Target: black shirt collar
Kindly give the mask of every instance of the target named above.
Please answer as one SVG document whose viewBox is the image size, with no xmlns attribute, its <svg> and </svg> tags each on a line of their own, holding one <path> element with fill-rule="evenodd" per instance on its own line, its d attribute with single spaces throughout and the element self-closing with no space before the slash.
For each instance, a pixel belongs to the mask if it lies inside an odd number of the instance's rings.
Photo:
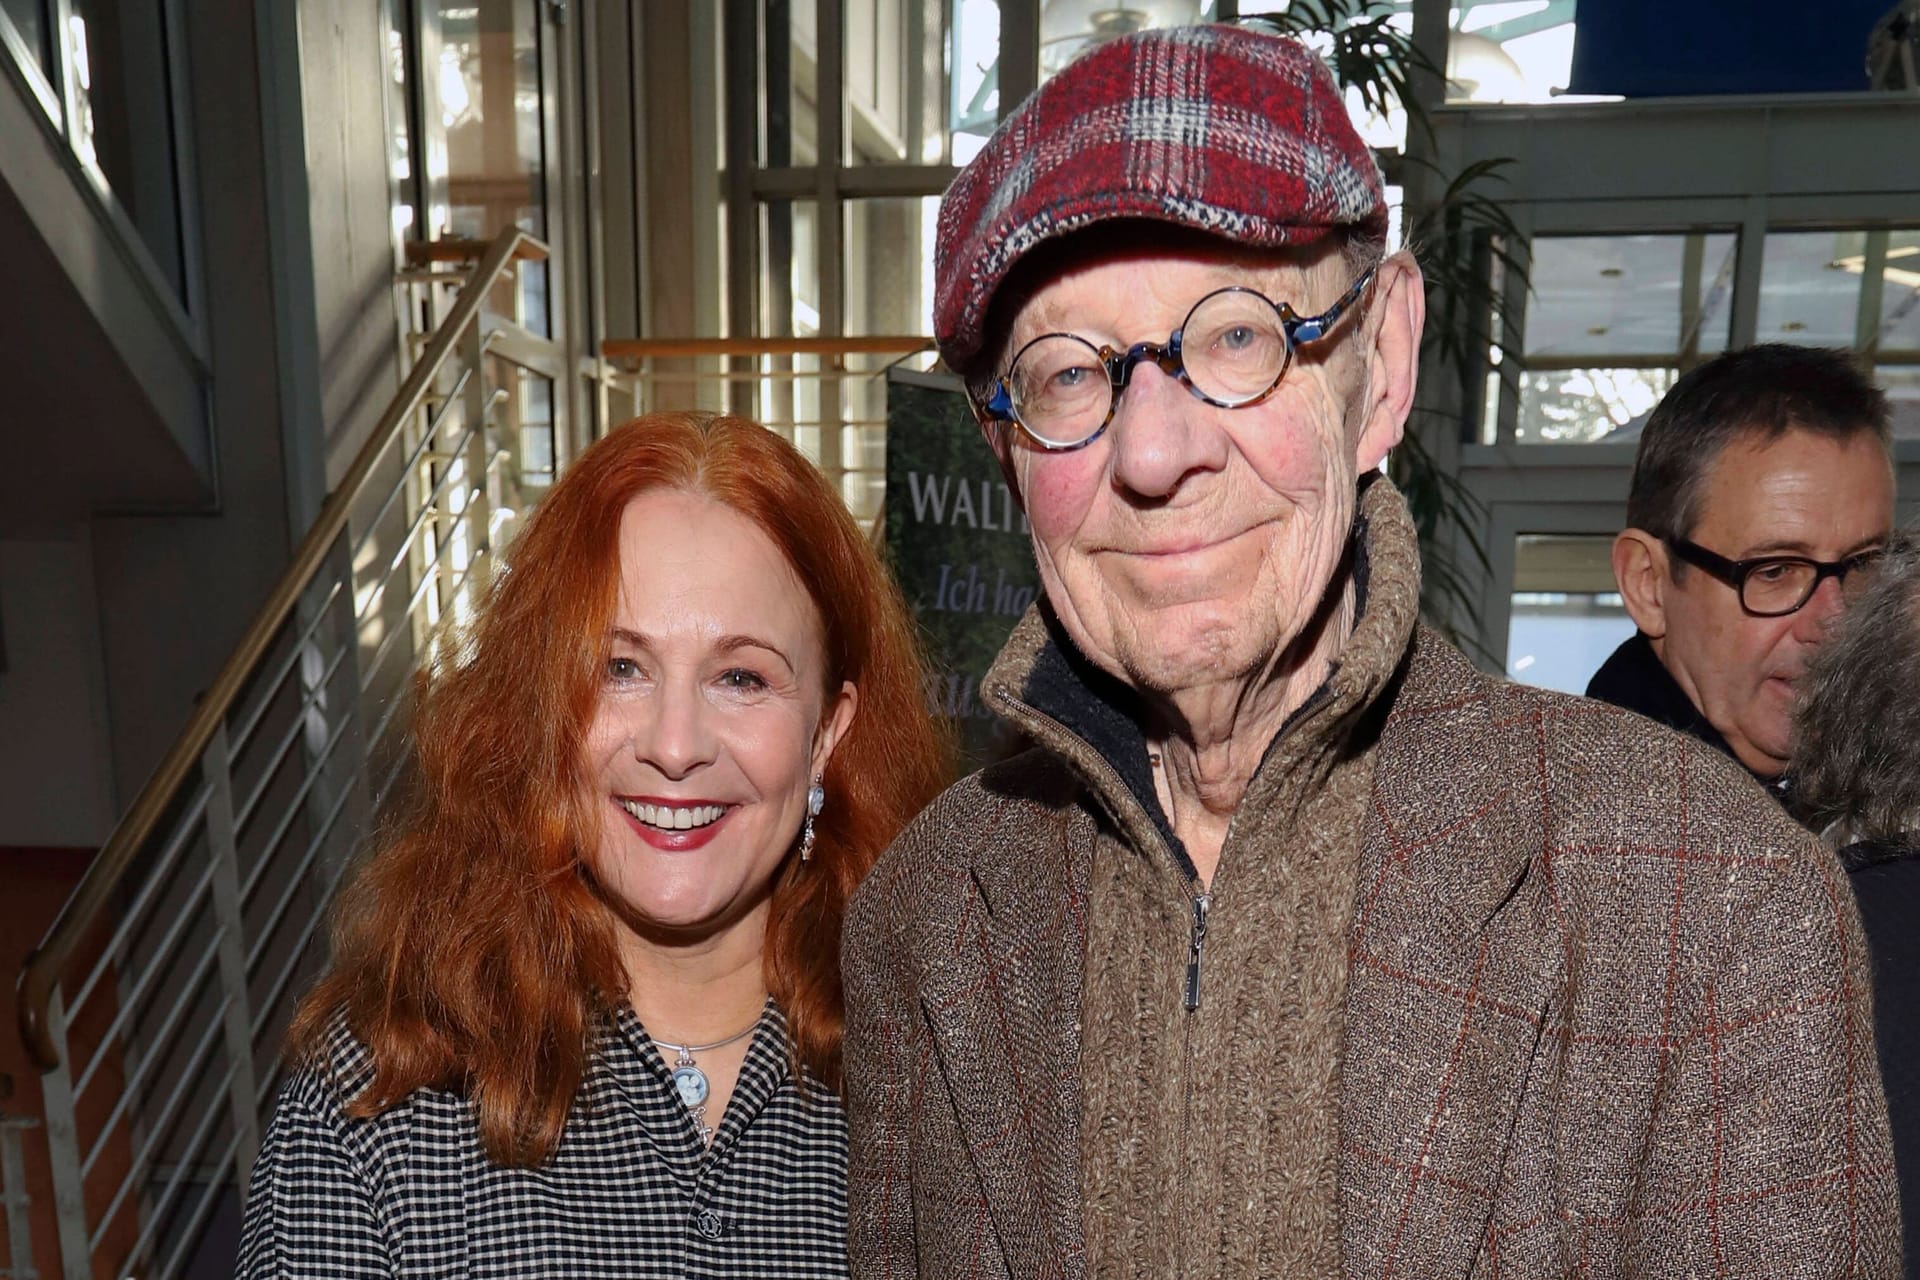
<svg viewBox="0 0 1920 1280">
<path fill-rule="evenodd" d="M 1742 764 L 1776 799 L 1784 802 L 1787 784 L 1783 777 L 1766 778 L 1740 761 L 1722 734 L 1706 719 L 1660 660 L 1646 634 L 1639 632 L 1620 645 L 1593 676 L 1586 690 L 1587 696 L 1633 711 L 1703 742 Z"/>
</svg>

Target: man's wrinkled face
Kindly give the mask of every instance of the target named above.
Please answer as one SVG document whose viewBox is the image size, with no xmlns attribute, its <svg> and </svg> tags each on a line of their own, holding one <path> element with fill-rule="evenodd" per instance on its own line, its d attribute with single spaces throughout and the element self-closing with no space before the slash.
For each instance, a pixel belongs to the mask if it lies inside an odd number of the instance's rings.
<svg viewBox="0 0 1920 1280">
<path fill-rule="evenodd" d="M 1281 384 L 1266 401 L 1233 410 L 1210 406 L 1148 361 L 1136 366 L 1107 432 L 1082 449 L 1044 452 L 1008 429 L 998 447 L 1025 500 L 1039 571 L 1049 598 L 1077 647 L 1103 668 L 1138 688 L 1169 695 L 1256 672 L 1300 635 L 1316 612 L 1343 556 L 1353 516 L 1357 471 L 1377 466 L 1393 438 L 1366 440 L 1360 404 L 1369 366 L 1349 327 L 1365 323 L 1361 305 L 1323 343 L 1299 348 Z M 1309 316 L 1334 303 L 1352 281 L 1340 254 L 1329 247 L 1308 256 L 1257 259 L 1198 249 L 1102 256 L 1057 275 L 1031 295 L 1015 316 L 1004 351 L 1011 355 L 1037 336 L 1064 331 L 1116 349 L 1166 341 L 1200 298 L 1225 286 L 1248 286 Z"/>
<path fill-rule="evenodd" d="M 1775 440 L 1735 440 L 1711 464 L 1692 541 L 1733 561 L 1777 553 L 1831 561 L 1884 544 L 1892 528 L 1894 485 L 1885 452 L 1871 435 L 1862 433 L 1845 442 L 1793 429 Z M 1674 582 L 1670 573 L 1662 588 L 1666 633 L 1653 641 L 1660 658 L 1705 718 L 1721 733 L 1742 763 L 1763 776 L 1777 776 L 1786 766 L 1796 683 L 1842 605 L 1840 582 L 1829 576 L 1800 611 L 1781 617 L 1755 617 L 1744 612 L 1735 589 L 1697 568 L 1685 568 Z"/>
</svg>

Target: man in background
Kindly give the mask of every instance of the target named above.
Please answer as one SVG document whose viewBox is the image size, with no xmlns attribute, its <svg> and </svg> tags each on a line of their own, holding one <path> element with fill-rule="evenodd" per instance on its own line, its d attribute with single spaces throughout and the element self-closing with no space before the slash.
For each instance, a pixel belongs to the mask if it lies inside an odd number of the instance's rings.
<svg viewBox="0 0 1920 1280">
<path fill-rule="evenodd" d="M 1615 538 L 1611 566 L 1638 633 L 1620 646 L 1594 676 L 1586 693 L 1694 736 L 1733 757 L 1779 798 L 1789 755 L 1795 687 L 1827 630 L 1888 540 L 1893 521 L 1894 481 L 1887 400 L 1845 351 L 1762 344 L 1718 357 L 1684 374 L 1654 410 L 1640 440 L 1628 501 L 1627 528 Z"/>
</svg>

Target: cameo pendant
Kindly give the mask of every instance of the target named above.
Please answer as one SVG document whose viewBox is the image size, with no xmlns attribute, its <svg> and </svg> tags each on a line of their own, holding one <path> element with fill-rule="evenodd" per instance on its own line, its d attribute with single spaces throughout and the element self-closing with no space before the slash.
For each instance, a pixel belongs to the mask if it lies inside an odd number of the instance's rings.
<svg viewBox="0 0 1920 1280">
<path fill-rule="evenodd" d="M 690 1061 L 677 1063 L 672 1072 L 672 1081 L 681 1102 L 689 1110 L 702 1106 L 710 1095 L 710 1085 L 704 1073 Z"/>
</svg>

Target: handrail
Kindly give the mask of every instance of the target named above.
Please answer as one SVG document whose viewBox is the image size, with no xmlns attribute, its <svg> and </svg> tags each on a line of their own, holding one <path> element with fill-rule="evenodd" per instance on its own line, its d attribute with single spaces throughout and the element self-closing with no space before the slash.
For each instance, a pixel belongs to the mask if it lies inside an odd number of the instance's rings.
<svg viewBox="0 0 1920 1280">
<path fill-rule="evenodd" d="M 876 354 L 909 354 L 934 347 L 934 339 L 913 334 L 842 337 L 792 337 L 649 339 L 607 339 L 600 344 L 603 357 L 614 361 L 654 357 Z"/>
<path fill-rule="evenodd" d="M 429 241 L 409 240 L 403 254 L 410 265 L 418 267 L 434 263 L 457 264 L 476 262 L 497 242 L 464 237 L 443 236 Z M 544 260 L 548 255 L 544 244 L 524 232 L 521 247 L 513 256 L 522 260 Z"/>
<path fill-rule="evenodd" d="M 50 1003 L 58 980 L 79 944 L 111 902 L 131 866 L 199 760 L 272 641 L 329 555 L 333 542 L 346 527 L 350 511 L 381 456 L 421 404 L 457 343 L 478 316 L 487 295 L 511 262 L 524 258 L 545 259 L 548 247 L 526 232 L 513 227 L 492 239 L 433 338 L 300 543 L 289 566 L 200 701 L 186 727 L 107 840 L 39 946 L 28 956 L 17 983 L 19 1032 L 26 1049 L 40 1072 L 52 1071 L 61 1065 L 49 1024 Z"/>
</svg>

